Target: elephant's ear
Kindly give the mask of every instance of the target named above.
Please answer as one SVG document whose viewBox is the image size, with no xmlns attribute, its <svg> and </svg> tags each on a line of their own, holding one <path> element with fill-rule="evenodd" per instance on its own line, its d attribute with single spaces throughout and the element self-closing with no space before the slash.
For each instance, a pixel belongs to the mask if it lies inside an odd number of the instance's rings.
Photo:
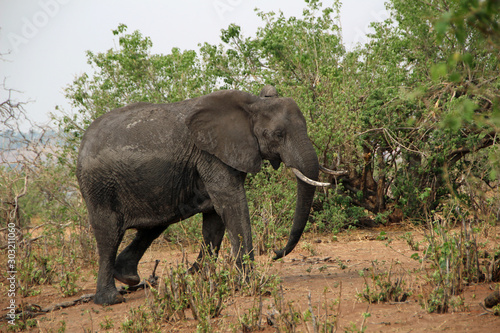
<svg viewBox="0 0 500 333">
<path fill-rule="evenodd" d="M 233 168 L 246 173 L 255 173 L 260 171 L 262 161 L 257 140 L 253 133 L 250 113 L 248 113 L 248 105 L 256 101 L 257 97 L 240 91 L 220 91 L 199 98 L 193 111 L 189 113 L 185 122 L 198 148 L 214 155 L 222 161 Z"/>
</svg>

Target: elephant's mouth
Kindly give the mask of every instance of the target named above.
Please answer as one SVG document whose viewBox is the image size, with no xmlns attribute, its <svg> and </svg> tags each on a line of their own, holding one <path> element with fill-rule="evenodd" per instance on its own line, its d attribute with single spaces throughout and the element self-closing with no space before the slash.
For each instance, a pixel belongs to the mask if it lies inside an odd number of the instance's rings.
<svg viewBox="0 0 500 333">
<path fill-rule="evenodd" d="M 278 159 L 273 159 L 269 160 L 274 170 L 278 170 L 282 161 L 280 160 L 282 159 L 276 158 Z"/>
</svg>

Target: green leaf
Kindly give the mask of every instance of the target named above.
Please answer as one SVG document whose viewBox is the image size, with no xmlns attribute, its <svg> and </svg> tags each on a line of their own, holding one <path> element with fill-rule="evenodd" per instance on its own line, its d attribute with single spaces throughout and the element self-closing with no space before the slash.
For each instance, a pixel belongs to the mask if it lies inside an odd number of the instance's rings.
<svg viewBox="0 0 500 333">
<path fill-rule="evenodd" d="M 450 21 L 449 17 L 445 17 L 443 14 L 443 18 L 435 23 L 435 29 L 439 36 L 440 35 L 444 35 L 450 26 Z M 448 13 L 446 14 L 451 14 L 449 13 Z"/>
<path fill-rule="evenodd" d="M 439 63 L 437 64 L 432 66 L 431 69 L 431 76 L 432 80 L 437 81 L 447 76 L 448 71 L 446 63 Z"/>
<path fill-rule="evenodd" d="M 453 112 L 456 116 L 461 118 L 461 120 L 468 122 L 472 122 L 473 120 L 474 115 L 475 111 L 478 107 L 478 105 L 469 99 L 462 99 L 456 108 L 455 112 Z"/>
<path fill-rule="evenodd" d="M 462 77 L 461 73 L 457 72 L 454 72 L 449 75 L 450 82 L 451 81 L 457 83 L 461 82 L 462 81 Z"/>
<path fill-rule="evenodd" d="M 473 66 L 473 56 L 469 53 L 464 53 L 462 56 L 462 61 L 466 64 L 471 67 Z"/>
</svg>

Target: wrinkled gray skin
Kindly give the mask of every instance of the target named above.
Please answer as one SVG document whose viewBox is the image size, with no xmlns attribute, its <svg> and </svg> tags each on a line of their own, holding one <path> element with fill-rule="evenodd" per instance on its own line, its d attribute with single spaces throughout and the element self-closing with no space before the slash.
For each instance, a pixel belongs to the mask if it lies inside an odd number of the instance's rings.
<svg viewBox="0 0 500 333">
<path fill-rule="evenodd" d="M 77 166 L 77 176 L 97 242 L 99 257 L 99 268 L 96 294 L 94 300 L 96 304 L 115 304 L 124 300 L 115 287 L 115 279 L 131 286 L 140 283 L 137 265 L 147 248 L 168 226 L 199 213 L 203 214 L 202 230 L 204 242 L 198 261 L 206 253 L 217 255 L 226 229 L 237 264 L 245 270 L 242 259 L 245 254 L 254 260 L 249 213 L 244 186 L 246 174 L 259 172 L 263 159 L 268 159 L 276 170 L 282 161 L 286 166 L 296 168 L 311 179 L 317 180 L 319 164 L 315 151 L 307 135 L 306 121 L 293 99 L 277 97 L 275 88 L 267 85 L 259 97 L 240 91 L 220 91 L 201 97 L 171 104 L 138 103 L 111 111 L 94 121 L 87 130 L 82 140 Z M 300 238 L 308 218 L 315 188 L 297 179 L 298 189 L 294 219 L 288 242 L 284 248 L 276 252 L 277 259 L 293 251 Z M 136 238 L 117 256 L 117 250 L 126 230 L 131 228 L 137 229 Z"/>
</svg>

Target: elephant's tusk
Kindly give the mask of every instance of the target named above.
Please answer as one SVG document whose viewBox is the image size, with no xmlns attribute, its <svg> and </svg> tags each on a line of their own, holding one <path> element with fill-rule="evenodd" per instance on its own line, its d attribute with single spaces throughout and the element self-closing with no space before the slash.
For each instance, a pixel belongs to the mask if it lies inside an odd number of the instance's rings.
<svg viewBox="0 0 500 333">
<path fill-rule="evenodd" d="M 331 185 L 330 183 L 326 183 L 317 181 L 315 181 L 307 177 L 302 173 L 298 170 L 294 168 L 290 168 L 299 179 L 308 184 L 311 185 L 318 187 L 326 187 Z"/>
<path fill-rule="evenodd" d="M 348 174 L 348 171 L 342 170 L 344 171 L 334 171 L 329 169 L 325 167 L 320 164 L 319 167 L 320 170 L 325 173 L 328 174 L 335 176 L 339 176 Z"/>
</svg>

